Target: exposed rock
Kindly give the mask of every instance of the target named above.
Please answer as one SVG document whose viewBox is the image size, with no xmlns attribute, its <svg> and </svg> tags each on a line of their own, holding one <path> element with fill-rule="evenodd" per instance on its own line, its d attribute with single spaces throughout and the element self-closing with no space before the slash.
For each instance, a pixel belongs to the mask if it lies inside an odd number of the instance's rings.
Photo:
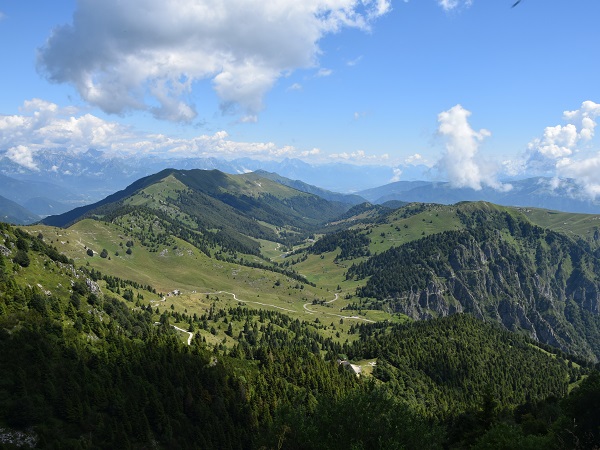
<svg viewBox="0 0 600 450">
<path fill-rule="evenodd" d="M 99 285 L 95 282 L 92 280 L 86 277 L 85 281 L 86 285 L 92 294 L 98 295 L 101 294 L 101 290 Z"/>
</svg>

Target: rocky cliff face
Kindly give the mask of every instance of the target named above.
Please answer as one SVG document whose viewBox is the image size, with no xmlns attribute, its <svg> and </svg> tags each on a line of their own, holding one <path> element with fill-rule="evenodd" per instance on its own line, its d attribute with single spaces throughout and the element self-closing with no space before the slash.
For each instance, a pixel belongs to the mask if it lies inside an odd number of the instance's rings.
<svg viewBox="0 0 600 450">
<path fill-rule="evenodd" d="M 470 229 L 434 235 L 375 256 L 369 262 L 351 269 L 348 275 L 358 277 L 371 276 L 365 287 L 358 291 L 359 296 L 377 298 L 375 302 L 417 319 L 426 319 L 463 312 L 470 313 L 481 319 L 497 321 L 510 331 L 523 332 L 540 341 L 597 361 L 600 356 L 600 260 L 584 242 L 573 240 L 566 236 L 536 227 L 514 225 L 510 227 L 484 226 L 480 224 Z"/>
</svg>

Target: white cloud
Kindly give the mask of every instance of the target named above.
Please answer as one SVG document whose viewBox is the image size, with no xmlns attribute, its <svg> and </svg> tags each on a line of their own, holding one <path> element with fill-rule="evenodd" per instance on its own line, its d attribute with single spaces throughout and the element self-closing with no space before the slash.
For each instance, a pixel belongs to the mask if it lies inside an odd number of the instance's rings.
<svg viewBox="0 0 600 450">
<path fill-rule="evenodd" d="M 17 146 L 9 148 L 6 153 L 6 157 L 12 161 L 26 168 L 37 171 L 39 170 L 33 159 L 33 153 L 31 149 L 22 145 Z"/>
<path fill-rule="evenodd" d="M 39 149 L 60 147 L 72 151 L 86 151 L 89 147 L 108 148 L 117 143 L 128 140 L 131 136 L 127 129 L 119 124 L 108 122 L 90 114 L 76 115 L 73 108 L 60 108 L 55 104 L 39 99 L 33 99 L 24 103 L 20 110 L 24 114 L 0 116 L 0 148 L 14 148 L 13 153 L 9 150 L 7 154 L 12 160 L 26 167 L 32 168 L 34 164 L 32 158 Z"/>
<path fill-rule="evenodd" d="M 352 161 L 356 163 L 375 163 L 389 160 L 389 154 L 375 155 L 371 155 L 367 154 L 364 150 L 359 150 L 354 152 L 345 152 L 329 154 L 328 158 L 333 160 Z"/>
<path fill-rule="evenodd" d="M 595 128 L 597 124 L 595 120 L 600 114 L 600 104 L 590 101 L 584 101 L 579 110 L 569 111 L 564 111 L 563 116 L 564 120 L 568 121 L 576 126 L 579 130 L 579 139 L 586 141 L 591 140 L 594 136 Z"/>
<path fill-rule="evenodd" d="M 438 4 L 446 11 L 449 11 L 455 9 L 459 7 L 470 7 L 472 4 L 472 0 L 438 0 Z"/>
<path fill-rule="evenodd" d="M 320 155 L 321 151 L 321 150 L 317 148 L 313 148 L 313 149 L 306 151 L 301 152 L 301 153 L 298 155 L 302 157 L 315 156 Z"/>
<path fill-rule="evenodd" d="M 294 83 L 286 90 L 291 91 L 297 91 L 302 90 L 302 85 L 298 83 Z"/>
<path fill-rule="evenodd" d="M 393 171 L 393 176 L 390 180 L 389 182 L 391 183 L 395 182 L 400 181 L 402 173 L 403 173 L 401 169 L 397 168 L 394 168 Z"/>
<path fill-rule="evenodd" d="M 346 62 L 346 65 L 350 67 L 353 67 L 359 64 L 363 57 L 362 55 L 359 56 Z"/>
<path fill-rule="evenodd" d="M 262 109 L 264 96 L 279 78 L 297 69 L 316 66 L 320 50 L 318 44 L 324 36 L 349 28 L 368 30 L 374 20 L 391 11 L 391 0 L 272 0 L 174 0 L 166 2 L 162 0 L 105 0 L 101 2 L 78 0 L 73 22 L 56 28 L 38 53 L 38 67 L 52 82 L 73 84 L 83 99 L 109 113 L 122 113 L 132 110 L 145 110 L 162 119 L 189 121 L 196 115 L 192 98 L 194 83 L 209 79 L 222 102 L 223 111 L 233 111 L 253 117 Z"/>
<path fill-rule="evenodd" d="M 531 155 L 549 159 L 554 161 L 572 155 L 579 145 L 583 142 L 590 141 L 594 136 L 595 128 L 597 124 L 595 120 L 600 114 L 600 105 L 591 101 L 585 101 L 578 110 L 563 112 L 563 118 L 568 124 L 545 127 L 542 138 L 536 138 L 528 144 L 528 149 Z"/>
<path fill-rule="evenodd" d="M 595 200 L 600 194 L 600 153 L 597 154 L 581 160 L 573 160 L 566 158 L 559 161 L 556 166 L 557 170 L 557 174 L 564 177 L 573 178 L 577 184 L 581 187 L 586 195 Z"/>
<path fill-rule="evenodd" d="M 90 114 L 83 114 L 72 108 L 61 108 L 55 104 L 38 99 L 24 102 L 20 115 L 0 116 L 0 148 L 8 149 L 3 156 L 28 169 L 35 170 L 40 169 L 34 159 L 38 152 L 53 149 L 73 153 L 86 152 L 90 147 L 112 155 L 123 156 L 140 153 L 147 154 L 170 154 L 183 157 L 239 157 L 248 156 L 267 159 L 286 157 L 317 157 L 321 151 L 316 148 L 309 150 L 296 149 L 292 146 L 280 146 L 270 142 L 242 142 L 232 140 L 225 130 L 188 138 L 174 138 L 160 134 L 150 134 L 137 131 L 114 122 L 109 122 Z M 49 167 L 44 169 L 57 172 L 58 167 Z M 246 120 L 254 120 L 251 116 Z"/>
<path fill-rule="evenodd" d="M 416 153 L 406 158 L 404 162 L 411 165 L 422 164 L 425 162 L 423 158 L 419 153 Z"/>
<path fill-rule="evenodd" d="M 590 142 L 595 137 L 596 119 L 600 114 L 600 105 L 591 101 L 584 101 L 579 110 L 567 111 L 563 112 L 563 119 L 567 124 L 546 127 L 541 137 L 532 140 L 528 145 L 525 166 L 528 169 L 540 171 L 554 171 L 559 161 L 573 157 L 582 150 L 582 146 Z"/>
<path fill-rule="evenodd" d="M 505 161 L 504 166 L 507 174 L 516 175 L 524 173 L 551 176 L 553 180 L 549 187 L 556 189 L 564 187 L 563 178 L 572 178 L 581 191 L 570 193 L 574 196 L 584 195 L 594 199 L 600 195 L 600 152 L 594 144 L 596 121 L 600 114 L 600 104 L 590 101 L 584 101 L 577 110 L 563 112 L 564 124 L 545 127 L 541 137 L 534 139 L 528 144 L 526 152 L 522 158 L 511 161 Z"/>
<path fill-rule="evenodd" d="M 258 116 L 256 115 L 247 115 L 240 118 L 240 123 L 257 123 L 258 121 Z"/>
<path fill-rule="evenodd" d="M 333 70 L 325 68 L 320 68 L 317 73 L 316 76 L 317 77 L 327 77 L 333 74 Z"/>
<path fill-rule="evenodd" d="M 438 162 L 438 167 L 448 175 L 451 184 L 455 187 L 468 187 L 478 191 L 485 185 L 501 191 L 511 190 L 512 186 L 499 183 L 496 179 L 494 166 L 490 163 L 477 158 L 480 142 L 491 134 L 488 130 L 482 129 L 478 131 L 473 130 L 468 121 L 471 112 L 465 109 L 461 105 L 457 105 L 452 108 L 439 114 L 438 118 L 439 126 L 438 131 L 446 140 L 446 151 L 444 155 Z"/>
<path fill-rule="evenodd" d="M 553 127 L 546 127 L 542 138 L 536 139 L 529 144 L 529 148 L 538 152 L 543 156 L 547 158 L 556 159 L 571 155 L 579 139 L 579 135 L 576 128 L 572 123 L 565 126 L 558 125 Z"/>
</svg>

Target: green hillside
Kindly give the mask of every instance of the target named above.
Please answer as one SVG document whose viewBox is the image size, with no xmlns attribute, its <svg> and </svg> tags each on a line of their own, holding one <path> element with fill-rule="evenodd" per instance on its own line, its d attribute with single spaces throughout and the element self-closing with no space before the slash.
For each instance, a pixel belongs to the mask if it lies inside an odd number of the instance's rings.
<svg viewBox="0 0 600 450">
<path fill-rule="evenodd" d="M 339 286 L 346 292 L 354 288 L 353 295 L 345 294 L 349 301 L 348 311 L 380 310 L 389 314 L 402 314 L 417 319 L 440 317 L 459 312 L 469 312 L 480 318 L 497 321 L 509 330 L 524 333 L 537 340 L 595 360 L 600 356 L 600 324 L 599 320 L 600 282 L 600 266 L 593 246 L 583 238 L 593 221 L 592 217 L 570 215 L 571 233 L 567 234 L 551 230 L 559 225 L 546 220 L 547 229 L 534 225 L 522 210 L 483 203 L 463 203 L 451 206 L 414 204 L 391 211 L 383 211 L 369 220 L 347 221 L 351 228 L 327 234 L 309 248 L 299 250 L 288 258 L 298 272 L 333 286 Z M 562 214 L 563 223 L 568 219 Z"/>
<path fill-rule="evenodd" d="M 599 290 L 600 266 L 594 243 L 594 218 L 497 206 L 484 202 L 452 205 L 416 204 L 393 207 L 336 203 L 253 174 L 231 176 L 220 172 L 167 170 L 139 181 L 99 203 L 45 221 L 69 226 L 32 225 L 21 230 L 3 225 L 4 242 L 1 248 L 0 310 L 1 350 L 6 356 L 0 370 L 0 429 L 20 430 L 47 448 L 175 448 L 269 448 L 414 448 L 494 448 L 500 437 L 536 448 L 549 448 L 584 437 L 571 425 L 573 416 L 588 421 L 579 393 L 595 395 L 597 378 L 592 369 L 600 354 Z"/>
<path fill-rule="evenodd" d="M 180 170 L 168 169 L 159 173 L 139 180 L 122 191 L 118 192 L 95 204 L 89 205 L 58 216 L 52 216 L 43 220 L 46 225 L 63 226 L 71 224 L 85 217 L 102 215 L 112 212 L 127 203 L 131 203 L 130 197 L 149 194 L 145 190 L 156 191 L 156 184 L 163 184 L 159 191 L 164 192 L 172 206 L 192 208 L 199 219 L 216 218 L 221 221 L 229 221 L 233 218 L 244 222 L 248 220 L 260 220 L 276 225 L 283 226 L 308 227 L 323 223 L 345 212 L 352 205 L 335 202 L 330 202 L 320 197 L 285 186 L 266 178 L 262 178 L 253 174 L 231 175 L 215 170 Z M 208 208 L 214 210 L 208 215 L 199 208 Z M 230 226 L 238 225 L 230 222 Z"/>
<path fill-rule="evenodd" d="M 305 317 L 264 302 L 232 302 L 227 293 L 166 296 L 158 288 L 168 277 L 186 277 L 183 265 L 210 284 L 226 278 L 192 266 L 216 260 L 183 243 L 154 274 L 156 283 L 136 281 L 159 255 L 123 235 L 124 247 L 134 249 L 123 257 L 111 253 L 121 242 L 117 226 L 86 219 L 68 230 L 39 226 L 22 231 L 1 223 L 3 239 L 0 249 L 0 433 L 43 448 L 286 448 L 344 449 L 347 441 L 358 448 L 459 448 L 470 443 L 478 445 L 496 439 L 493 429 L 508 426 L 515 441 L 565 442 L 563 436 L 597 439 L 566 424 L 589 419 L 580 399 L 600 394 L 596 375 L 575 360 L 536 348 L 533 342 L 464 316 L 398 326 L 385 321 L 370 325 L 350 318 L 323 321 L 324 316 L 305 312 Z M 542 434 L 532 434 L 521 418 L 529 413 L 529 424 L 553 397 L 565 397 L 564 406 L 558 406 Z M 234 289 L 271 273 L 263 269 L 238 266 Z M 372 369 L 373 376 L 356 377 L 337 362 L 343 356 Z M 295 290 L 280 278 L 253 288 L 258 292 Z M 580 385 L 567 397 L 569 381 Z M 168 266 L 179 266 L 180 273 L 169 271 Z M 475 421 L 468 431 L 465 420 Z"/>
<path fill-rule="evenodd" d="M 516 208 L 522 213 L 532 222 L 544 228 L 548 228 L 575 237 L 580 237 L 589 243 L 593 248 L 597 248 L 600 244 L 600 215 L 594 214 L 583 214 L 569 213 L 536 208 Z"/>
</svg>

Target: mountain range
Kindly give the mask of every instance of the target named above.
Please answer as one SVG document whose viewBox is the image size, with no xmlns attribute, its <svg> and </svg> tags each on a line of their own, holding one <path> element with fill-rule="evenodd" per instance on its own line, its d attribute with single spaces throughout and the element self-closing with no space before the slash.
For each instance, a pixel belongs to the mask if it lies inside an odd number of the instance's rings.
<svg viewBox="0 0 600 450">
<path fill-rule="evenodd" d="M 254 171 L 265 177 L 307 193 L 314 193 L 327 200 L 334 200 L 354 205 L 366 201 L 382 204 L 391 201 L 451 204 L 463 201 L 485 201 L 508 206 L 526 206 L 582 213 L 594 213 L 600 210 L 600 203 L 581 194 L 581 190 L 574 180 L 537 177 L 510 181 L 511 189 L 499 191 L 485 186 L 480 190 L 453 187 L 451 183 L 426 181 L 430 171 L 424 166 L 389 167 L 385 166 L 360 166 L 342 163 L 314 165 L 295 159 L 285 159 L 281 161 L 261 161 L 245 158 L 228 161 L 215 158 L 189 158 L 167 159 L 150 156 L 110 157 L 102 152 L 91 149 L 82 153 L 74 153 L 63 149 L 41 152 L 36 156 L 35 167 L 28 168 L 14 162 L 0 152 L 0 195 L 26 208 L 28 218 L 14 223 L 29 223 L 36 216 L 46 216 L 66 212 L 74 208 L 99 201 L 115 192 L 123 189 L 139 179 L 159 172 L 167 168 L 186 170 L 194 169 L 217 170 L 231 174 L 240 174 Z M 393 181 L 400 169 L 404 181 Z"/>
<path fill-rule="evenodd" d="M 417 203 L 396 209 L 366 203 L 359 205 L 326 200 L 318 195 L 302 192 L 273 180 L 282 178 L 256 172 L 231 176 L 219 171 L 168 169 L 138 181 L 99 202 L 41 220 L 46 225 L 65 227 L 89 218 L 119 224 L 155 217 L 151 226 L 140 228 L 136 235 L 141 241 L 150 228 L 188 241 L 208 255 L 216 254 L 234 260 L 242 254 L 262 256 L 260 240 L 270 241 L 289 248 L 300 244 L 312 233 L 327 233 L 326 237 L 305 250 L 309 254 L 335 254 L 338 248 L 343 249 L 334 262 L 352 261 L 344 280 L 365 280 L 355 291 L 363 307 L 393 311 L 418 319 L 437 317 L 467 311 L 483 319 L 498 321 L 511 331 L 521 331 L 542 342 L 594 359 L 600 358 L 600 281 L 600 267 L 595 251 L 600 245 L 600 231 L 592 216 L 587 227 L 575 237 L 553 230 L 557 223 L 541 220 L 522 211 L 483 203 L 467 203 L 451 206 Z M 287 262 L 291 272 L 302 274 L 301 266 Z M 375 255 L 364 261 L 364 255 Z"/>
<path fill-rule="evenodd" d="M 100 200 L 19 228 L 0 222 L 3 238 L 0 254 L 0 424 L 41 446 L 163 448 L 346 448 L 348 440 L 357 448 L 513 448 L 570 448 L 600 444 L 593 401 L 600 393 L 600 377 L 593 369 L 600 358 L 600 216 L 525 207 L 507 207 L 479 201 L 449 205 L 394 201 L 374 205 L 355 195 L 339 194 L 265 172 L 230 174 L 221 171 L 165 169 L 142 178 Z"/>
</svg>

